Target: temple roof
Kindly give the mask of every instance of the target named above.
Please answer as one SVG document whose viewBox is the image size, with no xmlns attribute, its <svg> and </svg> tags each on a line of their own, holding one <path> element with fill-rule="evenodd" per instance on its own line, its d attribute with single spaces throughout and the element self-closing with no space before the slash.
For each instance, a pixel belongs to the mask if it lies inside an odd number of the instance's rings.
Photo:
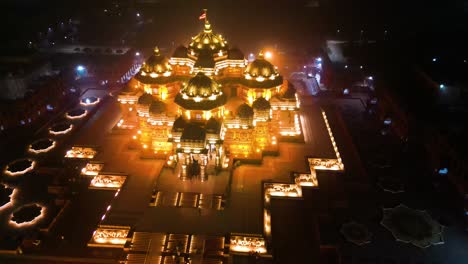
<svg viewBox="0 0 468 264">
<path fill-rule="evenodd" d="M 245 103 L 241 105 L 237 108 L 237 115 L 241 118 L 249 118 L 253 117 L 254 113 L 252 107 L 251 107 L 247 104 Z"/>
<path fill-rule="evenodd" d="M 296 90 L 292 84 L 290 83 L 288 83 L 288 87 L 287 90 L 283 93 L 281 97 L 285 99 L 296 99 L 295 94 L 296 96 Z"/>
<path fill-rule="evenodd" d="M 127 83 L 120 92 L 119 94 L 122 95 L 132 95 L 137 93 L 138 92 L 137 89 L 135 89 L 130 85 Z"/>
<path fill-rule="evenodd" d="M 267 89 L 279 86 L 283 83 L 283 77 L 280 75 L 273 80 L 271 80 L 267 79 L 261 82 L 257 81 L 253 79 L 248 80 L 243 77 L 239 78 L 240 77 L 227 77 L 219 80 L 219 83 L 224 84 L 222 85 L 229 84 L 241 84 L 247 87 L 252 88 L 263 88 Z"/>
<path fill-rule="evenodd" d="M 206 99 L 202 101 L 198 102 L 195 101 L 191 99 L 184 99 L 180 93 L 175 97 L 175 98 L 174 102 L 185 109 L 190 110 L 211 110 L 218 107 L 222 106 L 226 103 L 227 99 L 227 97 L 223 94 L 219 96 L 214 100 L 210 100 Z"/>
<path fill-rule="evenodd" d="M 233 48 L 228 50 L 228 59 L 237 60 L 245 60 L 244 55 L 240 49 L 236 48 Z"/>
<path fill-rule="evenodd" d="M 219 85 L 212 79 L 201 72 L 192 77 L 189 81 L 186 86 L 181 89 L 181 93 L 186 95 L 189 97 L 193 97 L 197 96 L 204 97 L 209 97 L 213 95 L 218 95 L 222 93 Z"/>
<path fill-rule="evenodd" d="M 207 122 L 206 127 L 205 125 L 206 132 L 210 133 L 214 133 L 216 134 L 220 132 L 221 127 L 221 123 L 217 120 L 215 118 L 211 117 Z"/>
<path fill-rule="evenodd" d="M 159 115 L 165 112 L 166 110 L 166 105 L 162 102 L 158 100 L 154 100 L 151 104 L 149 108 L 149 113 L 155 115 Z"/>
<path fill-rule="evenodd" d="M 199 67 L 206 68 L 214 68 L 215 64 L 214 57 L 213 59 L 213 54 L 210 52 L 204 50 L 202 51 L 201 51 L 194 65 L 195 68 Z"/>
<path fill-rule="evenodd" d="M 281 76 L 278 72 L 275 66 L 272 65 L 269 61 L 265 60 L 264 56 L 262 51 L 255 60 L 248 64 L 244 72 L 248 87 L 271 88 L 277 86 L 281 84 L 283 80 Z"/>
<path fill-rule="evenodd" d="M 193 140 L 200 141 L 205 140 L 206 136 L 206 132 L 205 129 L 200 126 L 196 124 L 187 124 L 183 131 L 181 136 L 181 140 Z"/>
<path fill-rule="evenodd" d="M 147 93 L 145 93 L 139 97 L 138 100 L 138 104 L 147 105 L 151 105 L 154 100 L 152 95 Z"/>
<path fill-rule="evenodd" d="M 150 76 L 149 75 L 143 76 L 140 74 L 138 74 L 134 76 L 134 78 L 142 83 L 147 84 L 165 84 L 173 82 L 181 81 L 182 82 L 188 81 L 189 78 L 185 76 L 181 76 L 173 75 L 166 77 L 162 76 L 155 78 L 153 78 Z"/>
<path fill-rule="evenodd" d="M 158 47 L 155 47 L 154 52 L 146 61 L 142 66 L 140 72 L 143 71 L 149 74 L 152 73 L 161 74 L 172 71 L 171 66 L 170 66 L 167 58 L 161 54 Z"/>
<path fill-rule="evenodd" d="M 264 58 L 263 53 L 264 52 L 260 52 L 260 53 L 256 59 L 247 65 L 245 72 L 249 74 L 249 75 L 253 77 L 257 77 L 261 76 L 265 78 L 268 78 L 273 75 L 273 76 L 278 75 L 278 73 L 275 67 L 268 61 Z"/>
<path fill-rule="evenodd" d="M 260 110 L 269 110 L 271 107 L 270 103 L 265 98 L 261 97 L 259 97 L 253 102 L 252 107 L 253 109 Z"/>
<path fill-rule="evenodd" d="M 186 47 L 182 45 L 180 46 L 178 46 L 175 50 L 172 56 L 172 57 L 179 58 L 185 58 L 189 57 L 187 55 L 188 51 L 187 47 Z"/>
<path fill-rule="evenodd" d="M 182 115 L 175 120 L 173 124 L 172 131 L 182 131 L 185 127 L 187 124 L 187 122 Z"/>
<path fill-rule="evenodd" d="M 227 47 L 227 43 L 221 35 L 214 34 L 212 30 L 211 25 L 207 19 L 205 19 L 204 27 L 203 31 L 198 34 L 197 36 L 193 37 L 191 42 L 189 45 L 189 49 L 197 54 L 204 50 L 209 52 L 216 53 L 221 50 L 226 51 Z"/>
<path fill-rule="evenodd" d="M 186 109 L 193 110 L 210 110 L 223 105 L 226 103 L 227 98 L 222 92 L 220 86 L 212 79 L 201 72 L 200 72 L 192 78 L 189 81 L 180 91 L 175 99 L 175 103 Z"/>
</svg>

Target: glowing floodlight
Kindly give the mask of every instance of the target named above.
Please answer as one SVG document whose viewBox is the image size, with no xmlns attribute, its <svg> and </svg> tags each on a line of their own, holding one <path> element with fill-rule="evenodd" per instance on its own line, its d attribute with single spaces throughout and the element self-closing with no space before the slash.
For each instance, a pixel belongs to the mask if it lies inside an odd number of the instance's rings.
<svg viewBox="0 0 468 264">
<path fill-rule="evenodd" d="M 264 238 L 260 236 L 248 235 L 231 235 L 230 242 L 230 250 L 231 252 L 235 252 L 246 253 L 255 252 L 259 254 L 263 254 L 267 252 Z"/>
<path fill-rule="evenodd" d="M 99 189 L 116 190 L 120 189 L 125 182 L 127 176 L 119 175 L 98 174 L 98 175 L 94 177 L 90 184 L 89 188 L 92 189 Z"/>
<path fill-rule="evenodd" d="M 85 97 L 87 98 L 83 98 L 80 102 L 81 105 L 86 106 L 95 105 L 100 102 L 100 99 L 96 97 Z"/>
<path fill-rule="evenodd" d="M 74 147 L 66 152 L 65 158 L 69 158 L 86 159 L 92 159 L 97 153 L 97 152 L 94 148 L 88 147 L 78 147 L 74 146 Z"/>
<path fill-rule="evenodd" d="M 96 231 L 95 230 L 90 241 L 88 244 L 89 247 L 102 247 L 119 248 L 123 248 L 127 241 L 127 237 L 131 228 L 127 226 L 118 226 L 100 225 Z"/>
<path fill-rule="evenodd" d="M 82 168 L 81 173 L 83 175 L 91 176 L 95 176 L 103 169 L 104 165 L 103 163 L 91 162 L 90 162 L 86 164 L 84 168 Z"/>
</svg>

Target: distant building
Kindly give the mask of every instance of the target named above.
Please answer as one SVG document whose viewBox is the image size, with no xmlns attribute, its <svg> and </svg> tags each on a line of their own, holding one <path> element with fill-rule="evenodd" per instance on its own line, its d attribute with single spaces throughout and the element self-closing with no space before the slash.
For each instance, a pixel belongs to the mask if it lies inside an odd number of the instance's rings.
<svg viewBox="0 0 468 264">
<path fill-rule="evenodd" d="M 60 100 L 66 95 L 65 88 L 62 77 L 51 69 L 51 65 L 48 61 L 40 60 L 30 57 L 4 57 L 0 59 L 0 131 L 5 131 L 11 128 L 22 126 L 27 126 L 33 123 L 47 112 L 56 111 L 60 105 L 66 103 L 66 100 Z"/>
<path fill-rule="evenodd" d="M 53 74 L 50 63 L 45 61 L 38 61 L 34 59 L 26 57 L 15 57 L 11 58 L 0 58 L 0 99 L 14 100 L 19 99 L 24 97 L 30 85 L 36 80 L 44 76 L 49 76 Z"/>
</svg>

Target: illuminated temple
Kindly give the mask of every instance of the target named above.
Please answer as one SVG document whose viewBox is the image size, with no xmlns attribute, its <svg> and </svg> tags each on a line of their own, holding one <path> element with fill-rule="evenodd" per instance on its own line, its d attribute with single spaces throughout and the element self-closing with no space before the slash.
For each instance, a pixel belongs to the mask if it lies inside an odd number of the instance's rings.
<svg viewBox="0 0 468 264">
<path fill-rule="evenodd" d="M 204 169 L 227 167 L 231 159 L 260 159 L 265 152 L 278 152 L 277 141 L 285 137 L 300 137 L 301 133 L 298 115 L 299 105 L 295 89 L 281 76 L 276 67 L 266 60 L 261 51 L 257 58 L 249 63 L 239 49 L 230 47 L 224 37 L 214 32 L 209 21 L 205 18 L 203 30 L 192 38 L 188 46 L 179 46 L 173 52 L 171 58 L 167 57 L 156 47 L 151 55 L 141 67 L 140 71 L 133 77 L 119 95 L 124 118 L 117 124 L 121 128 L 134 129 L 133 141 L 145 156 L 167 159 L 167 164 L 182 162 L 182 177 L 188 172 L 191 163 L 196 162 L 201 165 L 201 176 L 205 173 Z"/>
</svg>

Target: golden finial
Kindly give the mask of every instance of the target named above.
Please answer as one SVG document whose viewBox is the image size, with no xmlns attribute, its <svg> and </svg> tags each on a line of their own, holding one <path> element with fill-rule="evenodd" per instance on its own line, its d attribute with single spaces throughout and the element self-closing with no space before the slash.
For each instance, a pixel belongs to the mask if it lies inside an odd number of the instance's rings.
<svg viewBox="0 0 468 264">
<path fill-rule="evenodd" d="M 160 51 L 157 45 L 154 49 L 154 53 L 157 55 L 159 55 Z"/>
<path fill-rule="evenodd" d="M 258 58 L 263 59 L 264 58 L 264 54 L 263 50 L 260 50 L 259 55 L 258 53 Z"/>
</svg>

